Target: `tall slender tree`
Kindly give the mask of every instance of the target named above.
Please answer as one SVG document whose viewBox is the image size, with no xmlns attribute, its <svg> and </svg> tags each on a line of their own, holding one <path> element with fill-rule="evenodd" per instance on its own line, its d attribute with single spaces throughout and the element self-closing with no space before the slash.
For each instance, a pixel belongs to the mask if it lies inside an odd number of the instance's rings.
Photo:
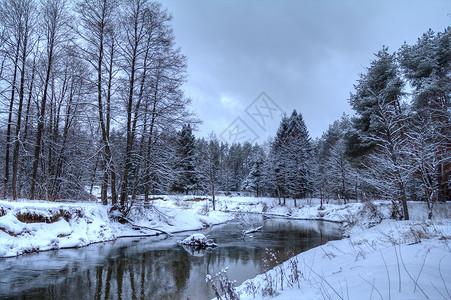
<svg viewBox="0 0 451 300">
<path fill-rule="evenodd" d="M 12 182 L 12 197 L 15 201 L 18 197 L 17 184 L 18 179 L 19 161 L 20 159 L 19 154 L 21 146 L 22 137 L 21 135 L 22 129 L 23 107 L 25 96 L 25 87 L 26 83 L 25 81 L 26 75 L 27 59 L 33 48 L 35 43 L 33 39 L 33 33 L 36 21 L 36 9 L 34 1 L 21 1 L 19 4 L 23 13 L 20 18 L 24 19 L 20 22 L 22 26 L 21 35 L 20 63 L 20 76 L 19 95 L 17 111 L 16 129 L 14 139 L 14 145 L 12 167 L 13 167 Z"/>
<path fill-rule="evenodd" d="M 291 196 L 294 200 L 296 206 L 296 199 L 304 197 L 309 193 L 313 191 L 313 185 L 311 170 L 312 157 L 311 142 L 303 117 L 294 110 L 289 118 L 285 116 L 282 120 L 274 140 L 271 147 L 271 152 L 274 162 L 274 175 L 278 196 L 283 198 L 285 204 L 286 196 Z"/>
<path fill-rule="evenodd" d="M 117 202 L 116 185 L 116 175 L 115 164 L 112 158 L 112 153 L 110 139 L 111 117 L 111 112 L 113 93 L 113 80 L 116 70 L 115 66 L 118 51 L 116 39 L 117 31 L 115 26 L 118 21 L 117 12 L 119 2 L 115 0 L 98 0 L 94 1 L 86 0 L 82 0 L 77 3 L 78 17 L 80 21 L 80 26 L 77 30 L 79 37 L 83 40 L 83 44 L 80 45 L 82 56 L 91 66 L 94 71 L 92 80 L 95 89 L 98 118 L 98 122 L 101 134 L 101 141 L 103 157 L 102 160 L 103 172 L 101 192 L 102 203 L 107 205 L 107 192 L 110 174 L 111 174 L 110 188 L 113 206 Z"/>
<path fill-rule="evenodd" d="M 30 28 L 31 17 L 29 7 L 32 1 L 13 1 L 5 0 L 0 3 L 0 21 L 2 25 L 2 43 L 5 56 L 2 62 L 2 73 L 7 59 L 11 67 L 10 78 L 8 81 L 8 90 L 10 90 L 8 116 L 6 136 L 5 155 L 5 171 L 3 181 L 3 198 L 5 199 L 7 194 L 10 174 L 10 156 L 11 142 L 13 139 L 12 133 L 14 109 L 15 105 L 17 88 L 17 79 L 20 69 L 21 49 L 22 51 L 22 59 L 24 51 L 22 50 L 28 48 L 24 46 L 24 33 L 28 39 Z M 25 71 L 24 64 L 22 64 L 22 70 Z M 19 105 L 21 110 L 22 105 Z M 25 27 L 27 30 L 25 34 Z"/>
<path fill-rule="evenodd" d="M 40 103 L 36 136 L 36 142 L 34 150 L 33 165 L 32 178 L 30 190 L 30 198 L 34 200 L 37 182 L 39 161 L 41 152 L 42 140 L 44 129 L 44 124 L 46 115 L 47 103 L 49 96 L 49 90 L 51 82 L 51 76 L 56 62 L 55 61 L 60 53 L 62 44 L 66 38 L 68 27 L 68 22 L 67 3 L 63 0 L 47 0 L 42 5 L 42 27 L 45 43 L 45 54 L 44 58 L 45 64 L 45 68 L 41 77 L 45 78 L 43 84 L 43 91 Z"/>
</svg>

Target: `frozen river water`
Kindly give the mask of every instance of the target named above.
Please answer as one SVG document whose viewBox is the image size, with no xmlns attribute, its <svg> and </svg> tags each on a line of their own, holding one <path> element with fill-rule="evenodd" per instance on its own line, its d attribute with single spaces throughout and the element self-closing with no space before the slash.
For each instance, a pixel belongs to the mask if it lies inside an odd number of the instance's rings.
<svg viewBox="0 0 451 300">
<path fill-rule="evenodd" d="M 148 238 L 125 238 L 112 242 L 97 244 L 77 249 L 67 249 L 26 255 L 15 258 L 0 259 L 0 299 L 210 299 L 214 297 L 213 291 L 205 282 L 206 274 L 215 274 L 228 266 L 228 277 L 237 281 L 237 285 L 274 266 L 267 249 L 276 254 L 280 262 L 294 255 L 325 243 L 330 240 L 339 239 L 341 235 L 337 224 L 317 221 L 307 221 L 276 219 L 263 219 L 259 216 L 246 216 L 246 222 L 232 222 L 200 231 L 215 241 L 219 247 L 209 250 L 194 250 L 180 245 L 176 242 L 191 234 L 184 232 L 167 239 L 162 236 Z M 249 229 L 249 223 L 263 226 L 262 230 L 242 238 L 242 230 Z"/>
</svg>

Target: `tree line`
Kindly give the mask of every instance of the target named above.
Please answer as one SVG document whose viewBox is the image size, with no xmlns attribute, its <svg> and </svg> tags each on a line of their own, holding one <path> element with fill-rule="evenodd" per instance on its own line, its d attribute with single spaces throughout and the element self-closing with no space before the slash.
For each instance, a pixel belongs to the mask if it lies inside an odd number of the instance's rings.
<svg viewBox="0 0 451 300">
<path fill-rule="evenodd" d="M 450 28 L 438 33 L 429 30 L 412 45 L 404 44 L 393 54 L 384 46 L 361 75 L 348 99 L 355 113 L 352 117 L 345 115 L 331 125 L 321 138 L 311 139 L 301 113 L 295 111 L 283 117 L 274 138 L 265 144 L 235 143 L 230 145 L 220 141 L 213 134 L 207 138 L 196 138 L 193 132 L 198 121 L 189 109 L 190 100 L 184 96 L 182 89 L 186 76 L 186 58 L 175 44 L 170 15 L 159 3 L 146 0 L 79 0 L 71 2 L 60 0 L 0 0 L 0 100 L 1 106 L 0 147 L 1 197 L 8 198 L 50 199 L 88 198 L 94 185 L 101 186 L 101 202 L 126 207 L 128 199 L 143 196 L 147 200 L 152 194 L 185 193 L 249 192 L 257 196 L 277 196 L 282 206 L 288 198 L 296 199 L 316 196 L 324 200 L 339 199 L 345 203 L 350 200 L 392 199 L 394 217 L 408 219 L 407 200 L 426 200 L 431 216 L 434 203 L 450 199 L 451 145 L 450 97 L 451 93 L 451 63 Z"/>
<path fill-rule="evenodd" d="M 145 0 L 78 0 L 69 2 L 64 0 L 1 0 L 0 5 L 0 49 L 1 157 L 0 168 L 2 172 L 1 197 L 16 199 L 23 196 L 33 199 L 86 198 L 85 187 L 94 183 L 102 186 L 102 200 L 106 205 L 109 194 L 112 203 L 124 206 L 129 195 L 135 194 L 139 186 L 149 193 L 155 177 L 164 176 L 165 163 L 171 161 L 172 150 L 166 150 L 165 142 L 182 124 L 195 121 L 187 106 L 191 102 L 183 94 L 181 88 L 186 76 L 186 58 L 176 45 L 170 22 L 172 16 L 157 3 Z"/>
<path fill-rule="evenodd" d="M 187 192 L 198 189 L 196 182 L 210 186 L 210 193 L 214 194 L 214 190 L 251 192 L 258 196 L 263 195 L 279 197 L 279 204 L 285 205 L 286 198 L 292 198 L 296 206 L 296 199 L 308 197 L 318 197 L 322 200 L 339 199 L 345 203 L 352 199 L 360 200 L 387 199 L 392 201 L 393 218 L 409 219 L 407 200 L 424 200 L 428 207 L 428 216 L 432 218 L 432 210 L 435 202 L 451 201 L 451 27 L 442 32 L 435 33 L 431 30 L 424 33 L 413 46 L 405 43 L 396 52 L 390 53 L 387 47 L 383 47 L 360 76 L 348 100 L 355 113 L 351 118 L 345 114 L 331 125 L 322 137 L 312 140 L 300 113 L 295 111 L 289 116 L 284 116 L 274 138 L 268 144 L 252 146 L 248 143 L 228 145 L 220 142 L 213 136 L 208 140 L 191 138 L 192 142 L 184 144 L 183 158 L 193 157 L 190 167 L 185 166 L 180 170 L 191 176 L 183 175 L 184 179 L 191 178 L 189 182 L 179 181 L 178 190 Z M 182 136 L 191 130 L 185 126 Z M 208 186 L 203 186 L 203 191 L 208 190 Z"/>
</svg>

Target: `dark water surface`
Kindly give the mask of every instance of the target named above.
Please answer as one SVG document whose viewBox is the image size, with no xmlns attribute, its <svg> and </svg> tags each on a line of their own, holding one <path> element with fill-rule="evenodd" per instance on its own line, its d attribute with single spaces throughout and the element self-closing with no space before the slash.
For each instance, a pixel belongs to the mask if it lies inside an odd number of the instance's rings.
<svg viewBox="0 0 451 300">
<path fill-rule="evenodd" d="M 259 217 L 250 216 L 245 226 L 242 222 L 233 222 L 200 231 L 215 241 L 219 247 L 209 250 L 194 250 L 180 245 L 176 242 L 188 236 L 192 233 L 180 233 L 168 239 L 162 237 L 142 238 L 127 238 L 77 249 L 67 249 L 26 255 L 16 258 L 0 259 L 0 299 L 189 299 L 210 299 L 214 297 L 213 291 L 205 282 L 206 274 L 215 274 L 228 266 L 228 278 L 236 280 L 238 285 L 273 266 L 269 260 L 268 248 L 278 256 L 278 260 L 283 261 L 294 255 L 332 240 L 341 238 L 337 224 L 317 221 L 301 221 L 278 219 L 269 219 L 263 220 Z M 249 228 L 250 223 L 263 226 L 261 231 L 248 235 L 243 241 L 241 231 Z"/>
</svg>

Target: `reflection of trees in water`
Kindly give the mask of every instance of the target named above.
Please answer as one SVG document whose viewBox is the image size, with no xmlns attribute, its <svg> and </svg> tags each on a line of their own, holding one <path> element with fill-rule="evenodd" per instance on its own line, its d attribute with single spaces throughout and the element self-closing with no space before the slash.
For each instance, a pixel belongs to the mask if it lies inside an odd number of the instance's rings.
<svg viewBox="0 0 451 300">
<path fill-rule="evenodd" d="M 329 240 L 339 237 L 338 233 L 336 234 L 333 232 L 329 234 L 324 233 L 328 232 L 323 223 L 315 221 L 305 222 L 288 221 L 286 222 L 277 222 L 277 227 L 272 224 L 264 229 L 268 240 L 278 243 L 274 248 L 283 248 L 292 247 L 294 243 L 297 249 L 296 254 L 325 243 Z"/>
<path fill-rule="evenodd" d="M 255 256 L 259 249 L 248 247 L 239 247 L 235 246 L 227 247 L 222 247 L 220 246 L 212 250 L 201 250 L 206 252 L 204 254 L 202 257 L 192 257 L 192 265 L 196 267 L 206 265 L 207 267 L 207 271 L 209 270 L 209 266 L 221 265 L 224 267 L 230 264 L 245 264 L 249 262 L 254 260 Z"/>
<path fill-rule="evenodd" d="M 180 248 L 178 251 L 157 250 L 143 253 L 132 254 L 121 253 L 120 258 L 114 257 L 110 258 L 102 265 L 98 265 L 93 268 L 89 268 L 81 274 L 75 270 L 61 284 L 49 286 L 37 292 L 33 299 L 39 299 L 39 295 L 44 299 L 93 299 L 97 300 L 110 299 L 164 299 L 181 298 L 176 296 L 184 291 L 191 270 L 189 254 Z"/>
</svg>

